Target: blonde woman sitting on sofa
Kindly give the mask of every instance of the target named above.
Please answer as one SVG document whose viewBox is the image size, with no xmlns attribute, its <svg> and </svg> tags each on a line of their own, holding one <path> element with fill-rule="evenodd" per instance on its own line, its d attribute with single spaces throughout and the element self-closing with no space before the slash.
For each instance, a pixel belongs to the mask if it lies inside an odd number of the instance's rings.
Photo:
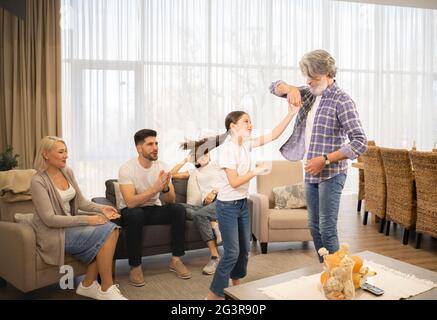
<svg viewBox="0 0 437 320">
<path fill-rule="evenodd" d="M 44 262 L 51 265 L 63 266 L 65 253 L 69 254 L 88 265 L 86 275 L 75 292 L 80 295 L 100 300 L 126 300 L 112 280 L 112 261 L 119 234 L 118 226 L 110 221 L 119 217 L 118 213 L 114 208 L 93 203 L 83 197 L 71 169 L 66 167 L 66 161 L 68 157 L 66 143 L 60 138 L 52 136 L 47 136 L 41 140 L 34 165 L 37 172 L 32 179 L 31 186 L 32 200 L 34 204 L 36 213 L 33 217 L 32 224 L 35 230 L 37 242 L 37 250 Z M 100 286 L 96 280 L 99 273 L 102 281 Z"/>
</svg>

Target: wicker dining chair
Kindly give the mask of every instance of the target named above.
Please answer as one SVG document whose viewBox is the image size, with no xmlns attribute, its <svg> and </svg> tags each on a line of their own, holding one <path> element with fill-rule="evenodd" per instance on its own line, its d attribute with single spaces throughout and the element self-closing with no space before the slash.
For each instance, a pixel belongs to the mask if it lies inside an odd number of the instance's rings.
<svg viewBox="0 0 437 320">
<path fill-rule="evenodd" d="M 357 213 L 361 213 L 362 201 L 365 200 L 365 189 L 364 170 L 359 170 L 359 179 L 358 192 L 358 196 Z M 367 144 L 369 145 L 367 146 L 376 146 L 376 144 L 374 140 L 368 140 Z M 362 163 L 363 161 L 361 156 L 360 155 L 357 159 L 358 164 L 359 163 Z"/>
<path fill-rule="evenodd" d="M 367 151 L 362 156 L 364 163 L 365 194 L 365 212 L 363 220 L 363 225 L 367 224 L 368 215 L 369 211 L 381 219 L 379 232 L 382 233 L 385 225 L 386 209 L 386 196 L 387 198 L 386 189 L 386 180 L 384 168 L 379 147 L 373 146 L 369 146 Z"/>
<path fill-rule="evenodd" d="M 382 148 L 381 146 L 380 150 L 385 172 L 387 189 L 386 216 L 386 235 L 389 235 L 390 229 L 390 222 L 398 223 L 404 227 L 403 242 L 404 246 L 408 244 L 409 232 L 414 226 L 416 221 L 416 194 L 414 178 L 409 154 L 409 150 L 401 149 Z"/>
<path fill-rule="evenodd" d="M 365 189 L 364 174 L 364 170 L 359 170 L 359 179 L 358 192 L 358 196 L 357 213 L 359 213 L 361 212 L 362 200 L 365 200 Z M 357 162 L 362 163 L 363 161 L 361 156 L 357 158 Z"/>
<path fill-rule="evenodd" d="M 427 234 L 433 237 L 437 237 L 437 153 L 433 152 L 423 152 L 411 151 L 410 156 L 412 163 L 415 177 L 417 198 L 416 238 L 416 248 L 420 248 L 422 234 Z"/>
</svg>

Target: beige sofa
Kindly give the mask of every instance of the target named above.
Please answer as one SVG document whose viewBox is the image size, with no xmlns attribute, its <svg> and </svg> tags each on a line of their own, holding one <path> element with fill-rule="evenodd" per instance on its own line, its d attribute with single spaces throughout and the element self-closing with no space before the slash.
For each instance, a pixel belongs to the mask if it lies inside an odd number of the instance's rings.
<svg viewBox="0 0 437 320">
<path fill-rule="evenodd" d="M 14 222 L 14 213 L 31 213 L 35 211 L 31 200 L 14 202 L 8 203 L 0 199 L 0 283 L 3 287 L 7 282 L 23 292 L 27 292 L 50 285 L 58 282 L 60 278 L 64 275 L 59 272 L 59 267 L 45 264 L 36 252 L 36 240 L 34 230 L 28 225 Z M 67 255 L 65 259 L 65 264 L 72 266 L 76 276 L 83 275 L 87 267 L 72 257 Z"/>
<path fill-rule="evenodd" d="M 160 254 L 170 253 L 172 252 L 171 243 L 171 225 L 147 225 L 143 227 L 142 256 L 148 256 Z M 207 247 L 206 243 L 202 240 L 199 232 L 192 220 L 187 220 L 185 224 L 185 250 L 193 250 Z M 117 180 L 115 179 L 110 179 L 105 182 L 106 188 L 105 197 L 101 197 L 93 198 L 92 201 L 100 204 L 113 206 L 116 207 L 116 200 L 114 184 Z M 173 183 L 175 190 L 177 203 L 185 203 L 187 198 L 187 179 L 173 179 Z M 126 236 L 125 231 L 122 228 L 115 253 L 115 259 L 128 259 L 128 252 L 126 244 Z M 121 224 L 121 221 L 115 221 L 116 223 Z"/>
<path fill-rule="evenodd" d="M 249 195 L 253 205 L 253 210 L 252 231 L 255 241 L 260 240 L 262 254 L 267 254 L 267 247 L 269 242 L 313 241 L 309 230 L 308 223 L 308 214 L 306 208 L 298 209 L 274 209 L 274 197 L 272 189 L 276 187 L 298 183 L 303 181 L 303 173 L 302 162 L 292 162 L 284 160 L 276 160 L 272 162 L 272 171 L 267 175 L 257 176 L 257 193 Z"/>
<path fill-rule="evenodd" d="M 9 203 L 0 200 L 0 284 L 5 285 L 5 281 L 22 291 L 27 292 L 53 284 L 58 282 L 63 275 L 59 273 L 59 267 L 45 264 L 36 252 L 36 240 L 34 230 L 28 225 L 14 222 L 14 213 L 30 213 L 34 211 L 32 200 Z M 142 256 L 147 256 L 171 252 L 171 232 L 169 225 L 148 225 L 144 227 Z M 197 229 L 192 221 L 186 221 L 185 242 L 185 250 L 193 250 L 207 247 L 206 243 L 202 240 Z M 106 185 L 106 197 L 91 199 L 97 203 L 115 206 L 114 180 L 107 180 Z M 187 179 L 174 179 L 173 183 L 175 187 L 177 202 L 186 202 Z M 122 230 L 115 253 L 115 259 L 127 259 L 127 252 L 124 231 Z M 67 255 L 64 263 L 73 267 L 76 276 L 83 275 L 87 267 L 72 257 Z M 249 207 L 251 212 L 251 204 L 249 200 Z"/>
</svg>

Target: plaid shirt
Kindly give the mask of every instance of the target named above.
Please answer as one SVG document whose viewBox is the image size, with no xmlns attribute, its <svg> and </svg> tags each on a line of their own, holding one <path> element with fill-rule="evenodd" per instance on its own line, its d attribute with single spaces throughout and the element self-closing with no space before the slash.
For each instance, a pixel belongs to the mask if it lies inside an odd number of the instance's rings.
<svg viewBox="0 0 437 320">
<path fill-rule="evenodd" d="M 316 112 L 311 138 L 308 151 L 308 160 L 339 150 L 348 158 L 352 160 L 367 150 L 367 139 L 361 124 L 355 104 L 351 98 L 343 91 L 334 83 L 323 92 L 319 107 Z M 307 116 L 315 101 L 316 97 L 310 91 L 308 87 L 299 87 L 302 98 L 302 106 L 297 115 L 293 133 L 287 141 L 279 150 L 285 158 L 291 161 L 297 161 L 302 160 L 304 155 L 306 122 Z M 313 176 L 308 173 L 305 174 L 305 182 L 310 183 L 319 183 L 335 176 L 341 173 L 346 173 L 348 165 L 346 160 L 341 160 L 323 168 L 319 174 Z M 271 83 L 270 89 L 271 93 L 276 95 L 276 87 L 283 82 L 281 80 Z M 349 138 L 350 142 L 346 144 L 346 138 Z M 282 97 L 286 98 L 286 94 Z"/>
</svg>

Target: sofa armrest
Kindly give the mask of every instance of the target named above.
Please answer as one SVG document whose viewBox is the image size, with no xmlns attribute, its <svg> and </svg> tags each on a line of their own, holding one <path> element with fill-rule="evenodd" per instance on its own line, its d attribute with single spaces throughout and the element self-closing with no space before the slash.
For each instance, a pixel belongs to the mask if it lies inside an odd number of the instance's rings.
<svg viewBox="0 0 437 320">
<path fill-rule="evenodd" d="M 251 193 L 249 197 L 253 204 L 253 213 L 252 228 L 252 232 L 255 236 L 260 242 L 268 242 L 268 218 L 269 200 L 267 196 L 263 194 L 257 193 Z"/>
<path fill-rule="evenodd" d="M 106 198 L 104 197 L 94 197 L 96 198 L 92 198 L 91 201 L 98 204 L 111 206 L 115 208 L 116 208 L 116 205 Z"/>
<path fill-rule="evenodd" d="M 31 226 L 19 223 L 8 222 L 0 221 L 0 276 L 15 287 L 24 292 L 27 292 L 35 289 L 36 283 L 36 271 L 37 267 L 36 258 L 36 239 L 34 231 Z"/>
</svg>

